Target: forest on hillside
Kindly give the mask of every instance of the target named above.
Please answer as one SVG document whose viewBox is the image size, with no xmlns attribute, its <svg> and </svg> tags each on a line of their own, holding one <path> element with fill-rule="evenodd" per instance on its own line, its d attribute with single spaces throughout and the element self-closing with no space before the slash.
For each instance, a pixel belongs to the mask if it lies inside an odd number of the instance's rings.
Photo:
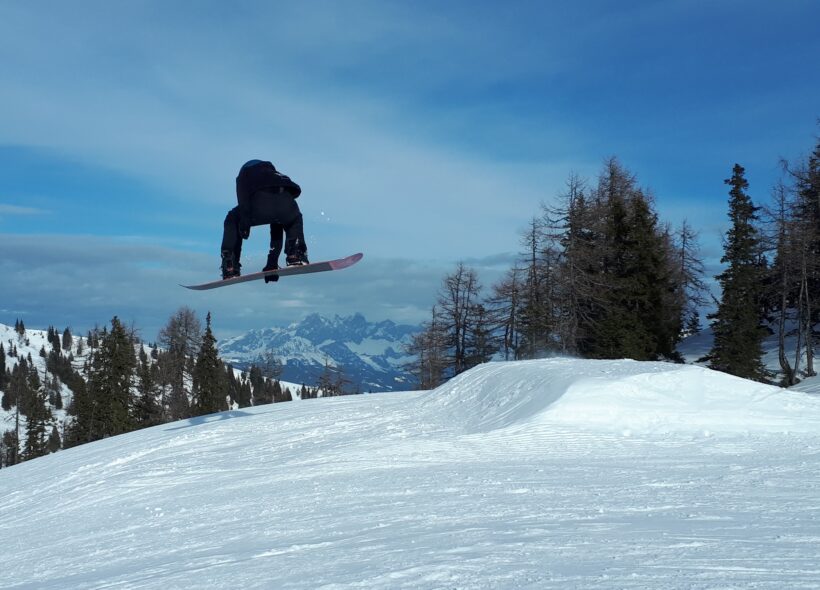
<svg viewBox="0 0 820 590">
<path fill-rule="evenodd" d="M 85 336 L 74 336 L 67 327 L 62 332 L 50 326 L 47 331 L 28 330 L 20 319 L 0 343 L 0 391 L 1 411 L 0 467 L 6 467 L 56 451 L 146 427 L 227 410 L 292 400 L 297 395 L 303 399 L 336 394 L 339 376 L 325 375 L 319 386 L 309 387 L 303 385 L 295 392 L 280 382 L 281 365 L 271 356 L 268 362 L 253 366 L 246 372 L 237 371 L 219 358 L 208 313 L 204 330 L 195 312 L 184 306 L 174 313 L 160 332 L 158 342 L 146 344 L 140 341 L 135 328 L 126 326 L 115 316 L 107 327 L 91 329 Z"/>
<path fill-rule="evenodd" d="M 594 181 L 570 174 L 564 192 L 534 216 L 521 237 L 522 253 L 501 281 L 484 290 L 477 272 L 461 262 L 445 276 L 429 318 L 408 349 L 416 357 L 410 368 L 423 389 L 431 388 L 468 369 L 493 358 L 528 359 L 557 354 L 587 358 L 683 361 L 676 348 L 683 338 L 701 330 L 701 311 L 708 306 L 715 310 L 707 316 L 715 343 L 703 361 L 714 369 L 750 379 L 791 386 L 804 377 L 815 375 L 814 351 L 820 341 L 820 141 L 808 156 L 793 162 L 782 161 L 783 177 L 771 190 L 771 200 L 751 199 L 744 168 L 738 164 L 727 171 L 728 229 L 723 240 L 722 272 L 714 278 L 722 291 L 718 298 L 709 293 L 696 230 L 686 220 L 677 228 L 659 220 L 655 198 L 617 158 L 608 159 Z M 779 335 L 779 372 L 770 371 L 762 364 L 762 340 L 773 332 Z"/>
</svg>

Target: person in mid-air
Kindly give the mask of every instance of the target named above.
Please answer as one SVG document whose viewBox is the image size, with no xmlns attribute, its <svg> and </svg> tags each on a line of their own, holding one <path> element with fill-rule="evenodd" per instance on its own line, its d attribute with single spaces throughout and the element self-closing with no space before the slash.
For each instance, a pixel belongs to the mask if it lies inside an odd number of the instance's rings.
<svg viewBox="0 0 820 590">
<path fill-rule="evenodd" d="M 302 215 L 296 201 L 301 193 L 301 188 L 287 176 L 277 171 L 270 161 L 250 160 L 242 166 L 236 179 L 237 206 L 229 211 L 225 219 L 221 250 L 223 279 L 240 276 L 242 240 L 249 238 L 251 226 L 270 225 L 271 243 L 265 271 L 278 269 L 278 259 L 282 249 L 282 231 L 285 233 L 284 248 L 287 266 L 308 264 L 307 251 L 304 236 Z M 266 280 L 277 280 L 279 277 L 272 277 Z"/>
</svg>

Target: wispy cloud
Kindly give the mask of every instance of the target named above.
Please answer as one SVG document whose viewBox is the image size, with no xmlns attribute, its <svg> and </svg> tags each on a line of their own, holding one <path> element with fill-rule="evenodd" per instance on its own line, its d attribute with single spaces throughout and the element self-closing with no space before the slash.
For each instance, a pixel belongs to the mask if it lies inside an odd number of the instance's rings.
<svg viewBox="0 0 820 590">
<path fill-rule="evenodd" d="M 0 234 L 4 255 L 0 262 L 0 301 L 11 302 L 33 327 L 64 323 L 83 329 L 107 322 L 114 314 L 143 330 L 143 337 L 152 341 L 166 319 L 180 306 L 188 305 L 203 315 L 211 310 L 219 337 L 227 337 L 252 328 L 288 324 L 314 312 L 345 315 L 360 312 L 372 320 L 392 319 L 399 322 L 416 323 L 425 320 L 445 269 L 437 261 L 411 261 L 366 257 L 355 266 L 343 271 L 283 279 L 273 285 L 256 282 L 203 292 L 188 291 L 180 286 L 218 279 L 218 258 L 165 246 L 150 245 L 139 239 L 104 238 L 96 236 Z M 262 269 L 264 256 L 250 254 L 244 264 L 245 272 Z M 10 314 L 0 322 L 14 321 Z"/>
<path fill-rule="evenodd" d="M 42 209 L 31 207 L 22 206 L 0 203 L 0 219 L 4 216 L 33 215 L 41 215 L 51 213 L 49 211 Z"/>
</svg>

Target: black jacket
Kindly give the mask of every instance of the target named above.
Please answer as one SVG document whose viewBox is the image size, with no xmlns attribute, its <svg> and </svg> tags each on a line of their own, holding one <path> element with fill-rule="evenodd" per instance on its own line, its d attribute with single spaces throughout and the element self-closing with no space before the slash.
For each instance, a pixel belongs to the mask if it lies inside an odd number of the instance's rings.
<svg viewBox="0 0 820 590">
<path fill-rule="evenodd" d="M 272 192 L 288 192 L 293 198 L 297 198 L 301 193 L 301 188 L 287 176 L 278 172 L 271 162 L 252 160 L 245 164 L 241 169 L 236 179 L 236 188 L 240 217 L 240 224 L 243 228 L 250 226 L 251 212 L 251 197 L 255 192 L 265 189 L 272 189 Z"/>
</svg>

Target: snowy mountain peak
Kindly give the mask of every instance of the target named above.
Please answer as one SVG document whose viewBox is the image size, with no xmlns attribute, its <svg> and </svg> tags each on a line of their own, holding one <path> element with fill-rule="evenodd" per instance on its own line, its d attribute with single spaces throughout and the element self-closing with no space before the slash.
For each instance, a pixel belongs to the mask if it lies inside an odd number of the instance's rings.
<svg viewBox="0 0 820 590">
<path fill-rule="evenodd" d="M 263 362 L 266 355 L 271 355 L 281 361 L 284 367 L 282 379 L 297 383 L 315 383 L 328 364 L 341 370 L 353 389 L 361 391 L 376 391 L 406 389 L 410 386 L 409 376 L 402 366 L 409 360 L 403 352 L 405 345 L 418 327 L 396 324 L 389 320 L 376 323 L 368 322 L 361 313 L 350 316 L 335 315 L 332 319 L 312 313 L 299 322 L 287 326 L 253 330 L 239 336 L 221 341 L 218 346 L 222 358 L 240 368 Z"/>
</svg>

